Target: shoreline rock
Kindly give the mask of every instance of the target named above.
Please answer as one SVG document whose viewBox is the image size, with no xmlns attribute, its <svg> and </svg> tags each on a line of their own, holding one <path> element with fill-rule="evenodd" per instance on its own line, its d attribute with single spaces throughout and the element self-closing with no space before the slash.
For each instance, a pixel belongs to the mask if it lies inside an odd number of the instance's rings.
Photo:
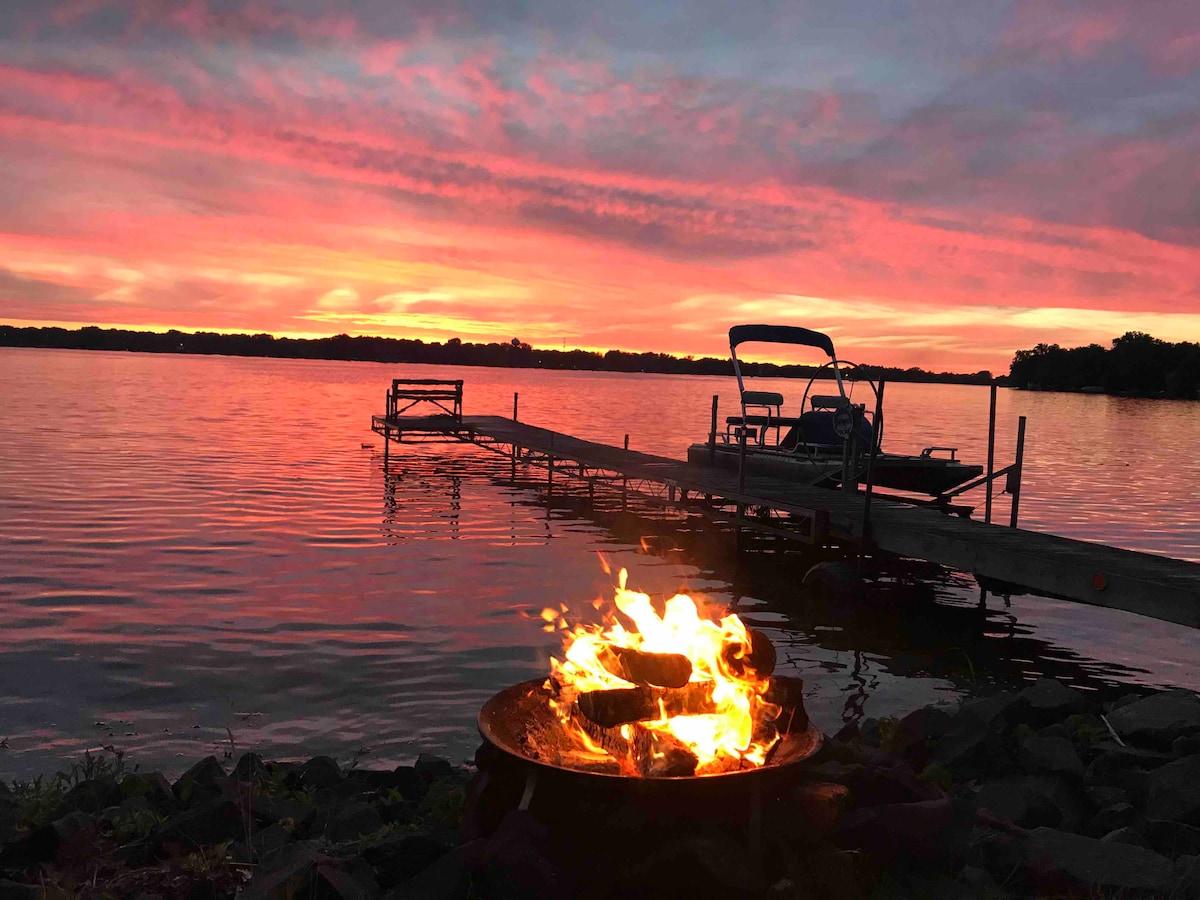
<svg viewBox="0 0 1200 900">
<path fill-rule="evenodd" d="M 483 746 L 478 769 L 423 755 L 413 765 L 387 770 L 343 768 L 327 756 L 289 764 L 245 753 L 230 770 L 213 756 L 198 761 L 176 780 L 94 764 L 71 782 L 0 788 L 0 897 L 60 896 L 99 897 L 178 896 L 465 900 L 469 898 L 660 896 L 750 898 L 904 896 L 1163 896 L 1200 898 L 1200 698 L 1177 690 L 1107 703 L 1044 678 L 1017 693 L 1002 691 L 951 707 L 927 706 L 896 720 L 870 720 L 844 728 L 753 813 L 742 796 L 666 808 L 609 790 L 565 789 L 548 778 L 530 794 L 525 773 Z"/>
</svg>

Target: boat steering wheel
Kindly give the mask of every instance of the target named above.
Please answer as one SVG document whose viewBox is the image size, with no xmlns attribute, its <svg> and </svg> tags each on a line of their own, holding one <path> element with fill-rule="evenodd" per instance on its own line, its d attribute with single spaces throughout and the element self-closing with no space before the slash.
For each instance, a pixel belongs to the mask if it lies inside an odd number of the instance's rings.
<svg viewBox="0 0 1200 900">
<path fill-rule="evenodd" d="M 850 388 L 846 396 L 849 401 L 853 403 L 853 392 L 858 383 L 864 382 L 870 387 L 874 402 L 867 405 L 870 412 L 875 449 L 881 452 L 884 421 L 881 410 L 877 422 L 875 416 L 879 393 L 877 384 L 870 377 L 856 378 L 855 373 L 861 368 L 857 363 L 841 360 L 830 360 L 821 365 L 808 381 L 802 399 L 798 418 L 803 416 L 808 404 L 808 399 L 817 380 L 828 381 L 837 379 L 821 378 L 825 369 L 832 370 L 837 367 L 843 382 L 850 381 Z M 798 425 L 798 445 L 803 444 L 811 464 L 816 465 L 816 457 L 811 445 L 806 441 L 802 425 Z M 865 474 L 867 466 L 866 458 L 870 452 L 869 448 L 860 448 L 860 468 L 855 476 L 860 479 Z"/>
</svg>

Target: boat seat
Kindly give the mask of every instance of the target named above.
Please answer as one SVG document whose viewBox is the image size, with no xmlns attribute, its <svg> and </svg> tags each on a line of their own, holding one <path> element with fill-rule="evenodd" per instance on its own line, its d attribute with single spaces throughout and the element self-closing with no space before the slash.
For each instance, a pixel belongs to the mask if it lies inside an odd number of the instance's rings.
<svg viewBox="0 0 1200 900">
<path fill-rule="evenodd" d="M 755 391 L 743 391 L 741 397 L 743 405 L 750 406 L 758 406 L 781 407 L 784 401 L 783 395 L 775 392 Z"/>
<path fill-rule="evenodd" d="M 799 424 L 800 418 L 775 416 L 755 415 L 743 416 L 730 416 L 726 418 L 726 426 L 740 426 L 745 425 L 762 427 L 767 426 L 791 427 Z"/>
</svg>

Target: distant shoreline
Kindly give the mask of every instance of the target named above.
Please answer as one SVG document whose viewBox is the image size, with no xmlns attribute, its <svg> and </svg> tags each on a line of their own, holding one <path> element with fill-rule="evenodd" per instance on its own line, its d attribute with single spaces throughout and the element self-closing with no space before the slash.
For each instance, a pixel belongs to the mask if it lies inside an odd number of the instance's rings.
<svg viewBox="0 0 1200 900">
<path fill-rule="evenodd" d="M 733 376 L 732 362 L 728 359 L 675 357 L 668 354 L 539 349 L 522 342 L 479 344 L 462 342 L 455 337 L 444 343 L 377 337 L 352 337 L 347 335 L 310 339 L 278 338 L 268 334 L 251 335 L 172 331 L 158 333 L 88 326 L 78 329 L 0 325 L 0 346 L 251 357 L 473 366 L 479 367 L 641 373 Z M 856 368 L 860 377 L 898 382 L 988 385 L 994 380 L 989 371 L 965 374 L 861 365 Z M 742 372 L 753 377 L 832 377 L 830 370 L 817 366 L 743 362 Z"/>
</svg>

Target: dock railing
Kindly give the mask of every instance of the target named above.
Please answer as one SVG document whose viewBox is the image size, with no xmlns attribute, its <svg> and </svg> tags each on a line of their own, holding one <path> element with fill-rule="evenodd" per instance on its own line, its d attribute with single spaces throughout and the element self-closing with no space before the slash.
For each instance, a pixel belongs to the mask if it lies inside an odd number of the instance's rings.
<svg viewBox="0 0 1200 900">
<path fill-rule="evenodd" d="M 391 387 L 387 393 L 386 419 L 395 419 L 417 407 L 417 414 L 439 416 L 444 415 L 462 421 L 463 380 L 413 379 L 393 379 Z"/>
</svg>

